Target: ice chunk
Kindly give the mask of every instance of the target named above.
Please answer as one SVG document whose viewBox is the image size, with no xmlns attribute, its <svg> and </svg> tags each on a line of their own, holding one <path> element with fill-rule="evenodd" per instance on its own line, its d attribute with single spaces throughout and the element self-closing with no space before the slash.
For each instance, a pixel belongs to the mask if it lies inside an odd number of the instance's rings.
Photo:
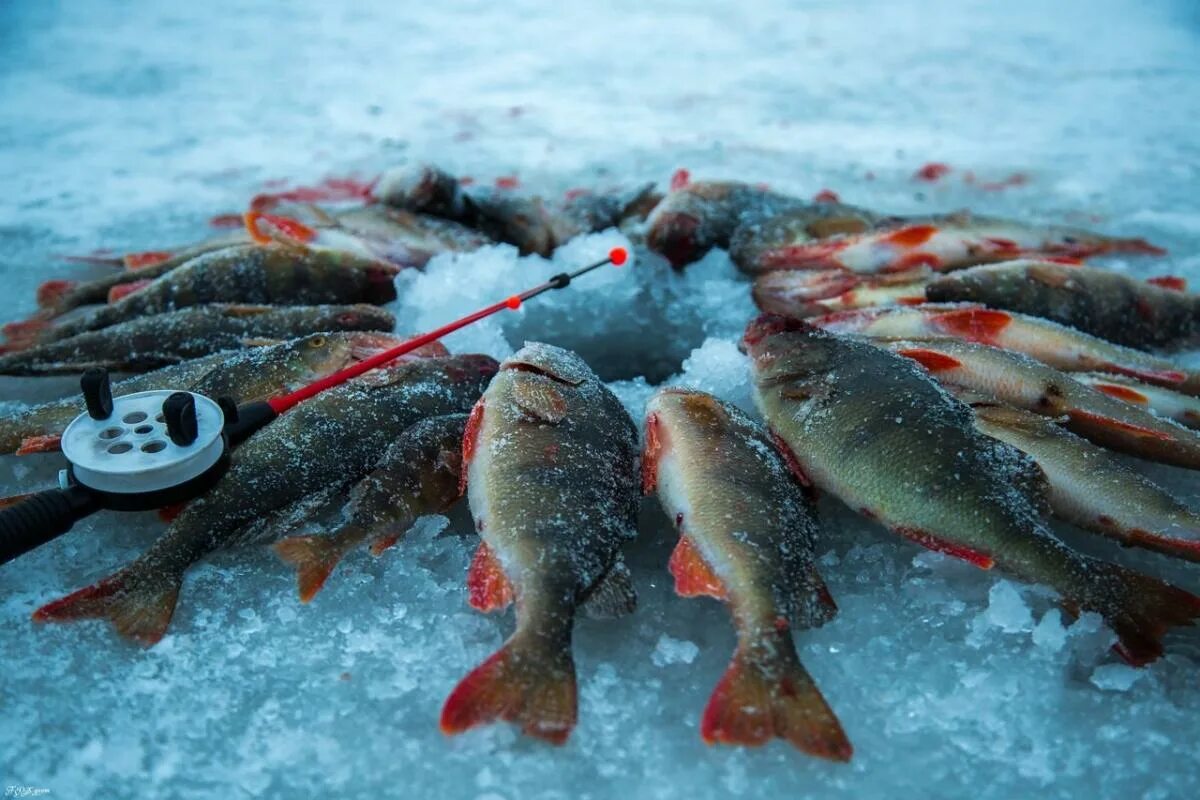
<svg viewBox="0 0 1200 800">
<path fill-rule="evenodd" d="M 1127 665 L 1114 663 L 1101 665 L 1095 668 L 1092 673 L 1090 679 L 1095 686 L 1105 690 L 1121 692 L 1127 691 L 1145 675 L 1144 670 L 1131 667 Z"/>
<path fill-rule="evenodd" d="M 699 649 L 696 644 L 690 641 L 675 639 L 663 633 L 659 638 L 651 658 L 652 662 L 659 667 L 676 664 L 691 664 L 696 658 L 699 653 Z"/>
</svg>

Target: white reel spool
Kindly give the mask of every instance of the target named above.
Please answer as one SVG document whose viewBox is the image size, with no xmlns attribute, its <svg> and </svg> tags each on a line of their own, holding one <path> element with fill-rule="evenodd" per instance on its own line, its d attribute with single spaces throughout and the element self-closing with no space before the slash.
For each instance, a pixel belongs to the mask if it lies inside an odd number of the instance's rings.
<svg viewBox="0 0 1200 800">
<path fill-rule="evenodd" d="M 169 434 L 163 406 L 168 397 L 177 392 L 170 390 L 153 390 L 113 398 L 113 410 L 107 419 L 94 419 L 86 412 L 77 417 L 64 431 L 61 442 L 62 453 L 72 465 L 75 480 L 86 487 L 99 491 L 117 494 L 134 494 L 158 491 L 181 485 L 203 474 L 217 463 L 226 449 L 223 437 L 224 415 L 218 403 L 201 395 L 189 393 L 194 401 L 197 430 L 196 439 L 187 445 L 176 444 Z M 60 476 L 60 483 L 66 483 L 65 473 Z"/>
</svg>

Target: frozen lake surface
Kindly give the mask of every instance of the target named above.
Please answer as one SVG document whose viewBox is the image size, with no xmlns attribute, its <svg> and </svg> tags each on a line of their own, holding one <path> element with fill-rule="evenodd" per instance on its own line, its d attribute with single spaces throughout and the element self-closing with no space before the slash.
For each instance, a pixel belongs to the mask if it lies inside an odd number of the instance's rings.
<svg viewBox="0 0 1200 800">
<path fill-rule="evenodd" d="M 805 196 L 830 187 L 848 202 L 897 211 L 972 209 L 1143 236 L 1171 250 L 1168 259 L 1107 262 L 1142 276 L 1171 272 L 1200 283 L 1200 3 L 1120 0 L 973 2 L 529 2 L 187 3 L 51 1 L 0 4 L 0 322 L 28 315 L 41 280 L 89 274 L 54 257 L 104 247 L 135 251 L 200 238 L 209 215 L 239 209 L 270 180 L 308 181 L 425 159 L 482 182 L 515 174 L 530 192 L 666 181 L 681 166 L 699 178 L 736 177 Z M 842 612 L 830 625 L 797 635 L 800 652 L 857 749 L 850 765 L 822 764 L 779 743 L 754 751 L 703 746 L 698 717 L 734 646 L 727 614 L 715 601 L 677 599 L 664 566 L 675 536 L 651 502 L 630 557 L 642 603 L 631 618 L 578 624 L 580 723 L 566 748 L 552 749 L 498 725 L 449 740 L 436 730 L 441 703 L 453 685 L 511 630 L 511 614 L 490 619 L 466 606 L 465 573 L 476 541 L 463 508 L 448 521 L 428 519 L 381 559 L 355 553 L 309 607 L 298 603 L 291 573 L 266 548 L 224 553 L 192 569 L 168 637 L 148 652 L 124 644 L 105 624 L 35 627 L 28 617 L 37 606 L 102 577 L 138 555 L 162 528 L 152 517 L 97 517 L 42 551 L 0 569 L 0 782 L 48 790 L 50 797 L 327 797 L 552 798 L 667 797 L 1196 798 L 1200 784 L 1200 650 L 1195 632 L 1172 639 L 1162 661 L 1137 672 L 1116 662 L 1098 619 L 1065 620 L 1047 593 L 917 549 L 825 500 L 821 568 Z M 529 337 L 576 347 L 605 373 L 633 412 L 664 376 L 746 403 L 745 367 L 733 344 L 751 309 L 746 286 L 719 251 L 678 277 L 648 260 L 461 335 L 449 345 L 503 355 Z M 611 231 L 572 244 L 553 267 L 500 246 L 404 276 L 398 310 L 406 330 L 423 330 L 621 242 Z M 1071 543 L 1200 591 L 1200 571 L 1065 531 Z M 46 486 L 60 463 L 54 456 L 0 459 L 0 493 Z M 50 396 L 71 383 L 0 379 L 4 406 Z M 1146 470 L 1193 503 L 1200 503 L 1195 477 L 1166 467 Z M 911 177 L 925 161 L 948 162 L 954 171 L 933 185 Z M 979 188 L 1019 172 L 1028 182 L 997 192 Z"/>
</svg>

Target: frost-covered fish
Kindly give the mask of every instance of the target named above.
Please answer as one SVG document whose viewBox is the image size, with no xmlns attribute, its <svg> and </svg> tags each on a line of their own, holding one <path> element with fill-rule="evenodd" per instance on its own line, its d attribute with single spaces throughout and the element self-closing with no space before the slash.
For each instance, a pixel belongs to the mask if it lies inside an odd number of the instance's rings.
<svg viewBox="0 0 1200 800">
<path fill-rule="evenodd" d="M 374 197 L 387 206 L 405 211 L 428 214 L 469 224 L 472 218 L 474 210 L 459 180 L 444 170 L 432 164 L 417 163 L 387 170 L 380 178 L 373 191 Z"/>
<path fill-rule="evenodd" d="M 748 326 L 744 340 L 753 361 L 756 400 L 774 433 L 787 445 L 800 472 L 815 485 L 911 540 L 986 568 L 996 566 L 1024 580 L 1053 586 L 1068 609 L 1100 612 L 1119 638 L 1118 652 L 1133 665 L 1145 664 L 1162 654 L 1162 633 L 1171 626 L 1188 624 L 1200 614 L 1200 598 L 1151 577 L 1071 551 L 1046 528 L 1041 518 L 1046 483 L 1034 463 L 1019 451 L 977 431 L 973 410 L 944 391 L 917 364 L 863 341 L 834 335 L 796 320 L 763 314 Z"/>
<path fill-rule="evenodd" d="M 897 305 L 918 305 L 926 301 L 924 290 L 926 280 L 865 279 L 843 271 L 802 271 L 780 270 L 760 274 L 754 280 L 752 296 L 760 311 L 801 318 L 820 316 L 840 311 L 870 307 L 881 307 Z"/>
<path fill-rule="evenodd" d="M 1196 341 L 1200 333 L 1200 298 L 1179 288 L 1166 288 L 1163 279 L 1142 282 L 1124 274 L 1094 267 L 1032 259 L 1022 259 L 972 268 L 939 277 L 928 284 L 926 293 L 929 300 L 935 302 L 971 302 L 1052 320 L 1115 343 L 1137 348 L 1183 347 Z"/>
<path fill-rule="evenodd" d="M 491 239 L 481 233 L 454 221 L 425 214 L 419 214 L 380 204 L 375 204 L 347 210 L 336 215 L 335 220 L 337 226 L 358 236 L 373 244 L 378 255 L 389 262 L 403 265 L 422 267 L 433 257 L 443 253 L 472 251 L 491 243 Z"/>
<path fill-rule="evenodd" d="M 461 449 L 467 414 L 454 414 L 422 420 L 405 431 L 388 448 L 369 473 L 351 491 L 343 522 L 329 535 L 307 535 L 286 538 L 273 545 L 277 555 L 296 567 L 301 601 L 307 603 L 315 596 L 344 555 L 363 542 L 370 540 L 372 553 L 378 555 L 394 544 L 419 516 L 444 512 L 460 497 Z"/>
<path fill-rule="evenodd" d="M 971 389 L 1013 406 L 1048 416 L 1063 418 L 1066 427 L 1097 444 L 1136 456 L 1191 469 L 1200 469 L 1200 435 L 1167 419 L 1160 418 L 1141 408 L 1123 402 L 1072 379 L 1072 377 L 1027 356 L 997 348 L 954 339 L 934 339 L 925 341 L 896 340 L 878 343 L 883 347 L 920 364 L 941 383 Z"/>
<path fill-rule="evenodd" d="M 35 611 L 34 620 L 63 622 L 91 618 L 109 619 L 120 634 L 149 647 L 160 639 L 170 623 L 185 572 L 193 563 L 214 551 L 253 540 L 264 521 L 318 491 L 349 485 L 367 473 L 391 443 L 405 430 L 421 419 L 466 411 L 472 405 L 497 367 L 495 361 L 483 355 L 414 360 L 370 373 L 306 401 L 254 434 L 234 451 L 229 469 L 212 490 L 185 505 L 163 536 L 136 561 L 111 576 Z"/>
<path fill-rule="evenodd" d="M 341 331 L 391 331 L 395 326 L 395 317 L 383 309 L 369 304 L 306 306 L 285 306 L 207 304 L 132 319 L 106 327 L 0 356 L 0 374 L 27 375 L 74 373 L 97 367 L 126 372 L 143 371 L 227 350 L 243 349 L 266 340 L 289 340 L 309 333 Z"/>
<path fill-rule="evenodd" d="M 884 223 L 862 232 L 854 232 L 815 239 L 807 234 L 789 235 L 786 229 L 773 226 L 762 233 L 751 257 L 739 259 L 741 269 L 751 272 L 782 269 L 841 269 L 864 274 L 899 272 L 921 267 L 941 272 L 975 265 L 1030 256 L 1062 256 L 1080 258 L 1109 253 L 1131 253 L 1164 254 L 1162 250 L 1141 239 L 1114 238 L 1075 228 L 1034 225 L 960 212 L 952 214 L 908 218 Z"/>
<path fill-rule="evenodd" d="M 197 257 L 117 301 L 80 317 L 51 327 L 48 322 L 37 338 L 41 341 L 55 341 L 88 331 L 101 329 L 133 318 L 202 304 L 223 302 L 284 305 L 364 303 L 381 304 L 397 299 L 393 278 L 399 268 L 380 261 L 334 251 L 317 251 L 278 246 L 249 245 L 220 250 Z"/>
<path fill-rule="evenodd" d="M 481 611 L 499 610 L 516 600 L 517 629 L 500 650 L 465 677 L 448 697 L 441 716 L 441 729 L 450 735 L 499 718 L 517 723 L 525 733 L 559 744 L 565 742 L 577 720 L 577 694 L 571 638 L 577 608 L 586 603 L 598 614 L 614 615 L 631 611 L 637 600 L 619 549 L 635 535 L 639 500 L 637 431 L 619 401 L 576 354 L 546 344 L 530 343 L 505 361 L 472 414 L 462 446 L 469 502 L 482 541 L 472 563 L 468 580 L 470 604 Z"/>
<path fill-rule="evenodd" d="M 838 216 L 837 204 L 808 203 L 797 198 L 774 192 L 763 186 L 733 181 L 696 181 L 671 191 L 649 214 L 646 241 L 650 249 L 665 256 L 677 269 L 699 259 L 713 247 L 728 247 L 737 230 L 786 211 L 804 207 L 812 215 Z"/>
<path fill-rule="evenodd" d="M 1058 369 L 1070 372 L 1100 371 L 1124 375 L 1194 395 L 1200 394 L 1200 374 L 1183 370 L 1171 360 L 1109 342 L 1048 320 L 971 304 L 925 304 L 920 306 L 851 310 L 812 319 L 812 324 L 832 332 L 891 339 L 957 338 L 1023 353 Z"/>
<path fill-rule="evenodd" d="M 1049 488 L 1048 501 L 1054 515 L 1082 528 L 1115 538 L 1127 545 L 1142 547 L 1192 561 L 1200 561 L 1200 516 L 1149 480 L 1130 469 L 1110 453 L 1061 428 L 1050 419 L 1027 411 L 992 404 L 975 404 L 976 424 L 983 433 L 1010 444 L 1030 456 L 1045 474 Z"/>
<path fill-rule="evenodd" d="M 707 595 L 728 602 L 739 637 L 733 660 L 708 701 L 700 726 L 704 741 L 756 745 L 778 736 L 812 755 L 845 762 L 853 752 L 839 722 L 797 656 L 790 628 L 796 618 L 806 625 L 827 621 L 837 609 L 814 565 L 813 546 L 817 525 L 811 505 L 766 431 L 736 409 L 705 393 L 672 388 L 658 391 L 647 404 L 642 470 L 644 492 L 656 492 L 664 511 L 674 520 L 681 536 L 669 563 L 677 593 L 683 596 Z"/>
<path fill-rule="evenodd" d="M 1158 416 L 1173 420 L 1191 429 L 1200 429 L 1200 398 L 1178 392 L 1159 386 L 1151 385 L 1123 376 L 1107 373 L 1072 373 L 1072 377 L 1080 382 L 1119 400 L 1147 409 Z"/>
<path fill-rule="evenodd" d="M 798 247 L 805 243 L 812 245 L 830 239 L 863 235 L 882 227 L 900 225 L 903 219 L 838 202 L 815 202 L 801 205 L 770 216 L 753 219 L 738 227 L 731 238 L 729 248 L 731 258 L 741 271 L 753 276 L 777 269 L 794 269 L 789 265 L 773 266 L 783 242 L 790 247 Z M 846 272 L 840 265 L 831 265 L 830 269 Z"/>
</svg>

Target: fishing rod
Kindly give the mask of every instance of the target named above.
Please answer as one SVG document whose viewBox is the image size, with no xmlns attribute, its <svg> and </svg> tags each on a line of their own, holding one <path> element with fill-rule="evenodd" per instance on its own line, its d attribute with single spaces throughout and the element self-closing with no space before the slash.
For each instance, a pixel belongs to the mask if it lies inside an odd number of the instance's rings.
<svg viewBox="0 0 1200 800">
<path fill-rule="evenodd" d="M 215 399 L 196 393 L 166 389 L 140 392 L 113 398 L 108 371 L 93 368 L 82 375 L 80 385 L 87 410 L 74 419 L 63 432 L 60 448 L 69 465 L 58 473 L 59 487 L 31 494 L 0 512 L 0 565 L 67 533 L 75 523 L 101 510 L 146 511 L 189 501 L 207 492 L 228 469 L 231 450 L 279 416 L 302 402 L 469 325 L 505 310 L 517 310 L 527 301 L 549 291 L 567 288 L 575 279 L 608 264 L 621 267 L 629 258 L 626 248 L 615 247 L 602 259 L 571 272 L 561 273 L 536 286 L 415 337 L 296 390 L 263 400 L 237 404 L 227 397 Z"/>
</svg>

